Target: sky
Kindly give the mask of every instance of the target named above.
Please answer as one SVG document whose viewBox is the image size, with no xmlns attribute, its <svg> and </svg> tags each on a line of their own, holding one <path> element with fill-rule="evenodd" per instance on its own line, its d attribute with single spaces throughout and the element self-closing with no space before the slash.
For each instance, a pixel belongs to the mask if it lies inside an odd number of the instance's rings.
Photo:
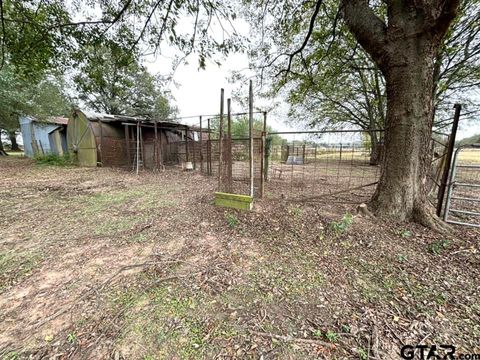
<svg viewBox="0 0 480 360">
<path fill-rule="evenodd" d="M 211 61 L 207 61 L 206 69 L 199 69 L 197 60 L 194 54 L 187 58 L 188 63 L 179 65 L 173 76 L 174 83 L 170 83 L 169 87 L 179 111 L 178 116 L 183 117 L 216 114 L 220 112 L 220 88 L 225 89 L 225 99 L 231 97 L 233 92 L 243 86 L 244 90 L 248 89 L 248 84 L 230 83 L 229 79 L 232 72 L 241 70 L 244 75 L 253 75 L 252 71 L 248 70 L 249 60 L 246 54 L 235 53 L 224 59 L 220 59 L 221 67 Z M 268 114 L 267 123 L 277 131 L 294 131 L 303 129 L 291 127 L 292 121 L 288 117 L 289 105 L 280 98 L 275 100 L 275 105 L 272 111 Z M 173 48 L 164 48 L 161 55 L 155 58 L 151 57 L 145 60 L 145 64 L 151 73 L 165 75 L 171 71 L 173 57 L 178 54 Z M 480 119 L 474 123 L 460 122 L 457 139 L 461 139 L 480 133 Z M 236 32 L 248 38 L 250 31 L 249 24 L 245 21 L 238 18 L 233 22 Z M 260 99 L 254 94 L 254 108 L 259 111 L 271 107 L 271 101 L 266 104 L 265 99 Z M 249 109 L 232 100 L 232 112 L 247 112 Z M 189 125 L 198 124 L 199 120 L 195 117 L 190 119 L 181 119 L 180 121 Z M 182 28 L 189 29 L 192 25 L 192 20 L 182 19 Z M 219 33 L 218 24 L 213 23 L 212 28 L 215 33 Z M 284 136 L 289 140 L 298 140 L 299 136 Z M 454 112 L 452 108 L 452 118 Z"/>
<path fill-rule="evenodd" d="M 228 81 L 232 71 L 248 68 L 248 57 L 244 54 L 233 54 L 223 61 L 221 67 L 209 62 L 205 70 L 198 69 L 196 59 L 192 58 L 189 64 L 180 65 L 174 75 L 174 80 L 179 86 L 171 84 L 170 89 L 177 105 L 179 110 L 179 117 L 216 114 L 220 112 L 220 89 L 224 87 L 225 95 L 225 101 L 242 84 L 233 84 Z M 277 107 L 267 118 L 268 124 L 278 131 L 302 130 L 288 125 L 288 105 L 284 104 Z M 462 139 L 480 133 L 480 120 L 475 123 L 461 122 L 457 135 L 457 139 Z M 153 73 L 165 73 L 165 68 L 169 66 L 165 60 L 151 60 L 146 62 L 147 68 Z M 242 108 L 238 102 L 232 101 L 232 112 L 247 112 L 248 108 Z M 198 117 L 191 119 L 183 119 L 179 121 L 190 125 L 198 124 Z M 262 100 L 254 97 L 254 107 L 262 109 Z"/>
</svg>

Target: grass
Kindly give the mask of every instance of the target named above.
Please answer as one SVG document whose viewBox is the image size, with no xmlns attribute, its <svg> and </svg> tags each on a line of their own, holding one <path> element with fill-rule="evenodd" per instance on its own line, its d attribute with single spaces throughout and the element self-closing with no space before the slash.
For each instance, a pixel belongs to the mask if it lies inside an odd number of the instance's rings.
<svg viewBox="0 0 480 360">
<path fill-rule="evenodd" d="M 437 240 L 433 242 L 428 246 L 430 252 L 434 254 L 435 255 L 439 255 L 444 251 L 450 246 L 450 241 L 446 240 Z"/>
<path fill-rule="evenodd" d="M 239 223 L 239 221 L 235 214 L 230 214 L 232 213 L 225 212 L 225 216 L 227 223 L 230 228 L 235 228 Z"/>
<path fill-rule="evenodd" d="M 459 155 L 459 159 L 460 163 L 475 163 L 480 164 L 480 150 L 478 149 L 467 149 L 469 148 L 461 150 L 461 151 Z"/>
<path fill-rule="evenodd" d="M 61 156 L 52 153 L 48 153 L 48 154 L 41 155 L 39 154 L 35 155 L 34 160 L 35 160 L 37 164 L 41 165 L 60 166 L 72 166 L 75 164 L 73 158 L 69 155 L 71 154 L 67 153 Z"/>
<path fill-rule="evenodd" d="M 349 226 L 350 227 L 353 222 L 353 215 L 349 213 L 346 213 L 342 218 L 340 221 L 336 222 L 335 221 L 330 224 L 331 229 L 333 230 L 335 234 L 339 235 L 348 230 Z"/>
<path fill-rule="evenodd" d="M 130 309 L 125 318 L 126 326 L 118 346 L 135 347 L 135 357 L 156 359 L 169 358 L 176 355 L 183 359 L 201 358 L 205 351 L 205 338 L 208 332 L 214 330 L 220 334 L 222 326 L 220 323 L 214 324 L 214 328 L 208 328 L 202 318 L 205 308 L 209 300 L 203 292 L 191 293 L 181 286 L 171 285 L 150 286 L 146 289 L 130 289 L 116 295 L 112 302 L 118 307 Z M 201 305 L 203 311 L 198 311 Z"/>
<path fill-rule="evenodd" d="M 355 218 L 349 213 L 354 207 L 326 208 L 326 204 L 293 206 L 278 205 L 268 200 L 261 204 L 265 212 L 238 212 L 215 208 L 209 204 L 212 193 L 195 193 L 199 178 L 194 174 L 183 175 L 178 182 L 165 175 L 138 178 L 108 169 L 95 169 L 84 176 L 83 169 L 45 168 L 34 166 L 29 168 L 30 184 L 22 177 L 13 190 L 18 201 L 4 193 L 3 203 L 8 244 L 0 252 L 0 279 L 8 279 L 8 293 L 22 290 L 22 279 L 55 270 L 58 274 L 68 266 L 76 267 L 74 275 L 68 275 L 51 288 L 50 295 L 62 289 L 65 296 L 55 300 L 51 313 L 97 285 L 123 265 L 157 261 L 157 265 L 125 271 L 106 286 L 80 303 L 68 315 L 73 325 L 52 330 L 53 341 L 46 342 L 44 334 L 38 335 L 43 351 L 70 352 L 101 348 L 87 347 L 98 339 L 110 354 L 120 354 L 121 358 L 162 359 L 259 358 L 265 354 L 272 358 L 312 359 L 371 358 L 372 321 L 378 322 L 380 334 L 389 330 L 381 326 L 384 320 L 402 338 L 408 338 L 410 323 L 424 319 L 422 337 L 430 332 L 432 342 L 453 341 L 469 346 L 480 334 L 479 320 L 480 308 L 475 296 L 478 288 L 477 252 L 462 251 L 454 256 L 443 257 L 445 251 L 472 248 L 467 240 L 436 235 L 414 225 L 377 223 L 365 218 Z M 252 335 L 254 331 L 336 344 L 334 352 L 322 353 L 326 349 Z M 159 280 L 171 275 L 187 275 L 164 282 Z M 6 335 L 12 325 L 5 322 L 2 329 Z M 34 311 L 26 301 L 21 311 Z M 22 228 L 21 242 L 9 241 L 18 237 Z M 31 277 L 25 285 L 35 287 Z"/>
<path fill-rule="evenodd" d="M 24 252 L 10 251 L 5 251 L 0 253 L 0 292 L 7 288 L 8 286 L 20 281 L 27 276 L 39 265 L 42 260 L 42 255 L 35 251 Z"/>
</svg>

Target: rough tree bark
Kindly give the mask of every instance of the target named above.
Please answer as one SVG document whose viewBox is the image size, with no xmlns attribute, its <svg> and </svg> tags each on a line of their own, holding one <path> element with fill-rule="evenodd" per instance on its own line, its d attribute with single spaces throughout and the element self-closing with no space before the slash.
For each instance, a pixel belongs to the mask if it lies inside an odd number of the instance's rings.
<svg viewBox="0 0 480 360">
<path fill-rule="evenodd" d="M 21 150 L 16 140 L 16 135 L 15 131 L 9 131 L 8 135 L 11 143 L 11 151 L 19 151 Z"/>
<path fill-rule="evenodd" d="M 371 142 L 371 150 L 369 162 L 370 165 L 375 166 L 380 164 L 381 157 L 382 151 L 381 145 L 379 142 L 378 137 L 376 133 L 372 131 L 369 136 L 370 136 Z"/>
<path fill-rule="evenodd" d="M 343 0 L 342 5 L 345 22 L 360 44 L 372 57 L 381 70 L 385 78 L 387 95 L 387 114 L 385 128 L 385 153 L 380 180 L 369 206 L 377 216 L 394 218 L 401 221 L 408 220 L 416 221 L 431 228 L 444 229 L 445 227 L 436 216 L 433 208 L 427 200 L 426 180 L 430 165 L 431 154 L 430 143 L 433 121 L 433 90 L 434 64 L 442 39 L 455 16 L 460 0 L 386 0 L 388 25 L 374 13 L 366 0 Z"/>
<path fill-rule="evenodd" d="M 1 130 L 0 133 L 0 156 L 7 156 L 9 155 L 5 152 L 1 138 Z"/>
</svg>

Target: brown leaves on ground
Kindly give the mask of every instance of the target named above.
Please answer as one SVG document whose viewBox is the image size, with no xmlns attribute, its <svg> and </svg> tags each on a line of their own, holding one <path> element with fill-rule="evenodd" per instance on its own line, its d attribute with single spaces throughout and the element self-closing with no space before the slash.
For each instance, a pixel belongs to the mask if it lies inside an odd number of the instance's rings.
<svg viewBox="0 0 480 360">
<path fill-rule="evenodd" d="M 356 204 L 329 201 L 302 203 L 267 199 L 257 201 L 253 212 L 240 212 L 214 207 L 212 203 L 216 180 L 174 169 L 159 173 L 144 173 L 139 177 L 121 170 L 41 167 L 21 159 L 1 159 L 0 201 L 2 216 L 0 220 L 0 353 L 6 357 L 112 358 L 117 359 L 195 358 L 332 359 L 397 359 L 402 344 L 455 344 L 459 352 L 479 352 L 480 324 L 479 286 L 480 272 L 479 232 L 456 227 L 453 233 L 443 236 L 416 225 L 386 223 L 367 217 L 345 215 L 355 210 Z"/>
</svg>

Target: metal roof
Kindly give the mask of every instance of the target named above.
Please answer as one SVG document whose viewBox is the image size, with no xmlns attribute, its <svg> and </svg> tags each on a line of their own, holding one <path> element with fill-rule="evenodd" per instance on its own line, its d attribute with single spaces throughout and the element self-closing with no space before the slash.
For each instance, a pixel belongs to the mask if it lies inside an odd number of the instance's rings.
<svg viewBox="0 0 480 360">
<path fill-rule="evenodd" d="M 39 118 L 30 118 L 32 122 L 33 121 L 39 123 L 53 124 L 58 125 L 67 125 L 69 119 L 64 117 L 60 117 L 50 116 L 51 117 Z"/>
<path fill-rule="evenodd" d="M 143 117 L 138 117 L 123 115 L 108 114 L 102 113 L 98 113 L 87 111 L 82 111 L 88 120 L 93 121 L 110 122 L 131 123 L 135 123 L 139 122 L 153 125 L 155 121 L 154 119 Z M 170 127 L 186 127 L 190 128 L 191 126 L 177 122 L 165 120 L 157 120 L 157 125 L 166 125 Z"/>
</svg>

